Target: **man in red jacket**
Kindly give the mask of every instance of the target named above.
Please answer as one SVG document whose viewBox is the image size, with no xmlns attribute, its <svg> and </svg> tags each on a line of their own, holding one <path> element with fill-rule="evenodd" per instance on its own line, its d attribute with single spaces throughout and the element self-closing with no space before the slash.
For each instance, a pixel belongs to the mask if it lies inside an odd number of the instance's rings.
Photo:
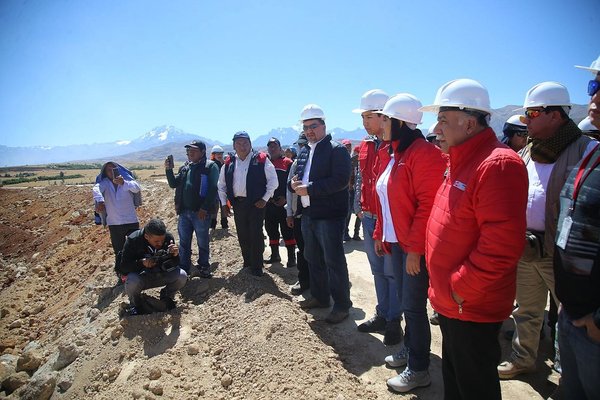
<svg viewBox="0 0 600 400">
<path fill-rule="evenodd" d="M 487 89 L 473 79 L 459 79 L 447 83 L 439 89 L 434 105 L 422 107 L 422 111 L 438 112 L 436 131 L 442 150 L 447 146 L 449 153 L 449 164 L 444 181 L 438 190 L 428 222 L 426 236 L 426 261 L 430 277 L 429 300 L 438 313 L 442 336 L 442 368 L 444 384 L 444 398 L 449 399 L 501 399 L 501 391 L 496 367 L 501 355 L 498 335 L 503 320 L 510 315 L 515 294 L 517 262 L 523 251 L 526 222 L 525 216 L 528 182 L 524 164 L 516 153 L 498 141 L 495 134 L 488 124 L 491 111 Z"/>
</svg>

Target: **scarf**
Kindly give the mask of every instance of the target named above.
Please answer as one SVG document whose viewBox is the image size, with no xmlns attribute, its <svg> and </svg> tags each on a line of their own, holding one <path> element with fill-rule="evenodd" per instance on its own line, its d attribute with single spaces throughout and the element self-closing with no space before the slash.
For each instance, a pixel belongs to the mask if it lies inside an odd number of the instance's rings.
<svg viewBox="0 0 600 400">
<path fill-rule="evenodd" d="M 547 139 L 535 139 L 534 137 L 528 145 L 532 159 L 537 162 L 547 164 L 551 164 L 555 162 L 563 151 L 565 149 L 572 143 L 582 136 L 582 132 L 574 122 L 570 118 L 567 123 L 560 127 L 552 137 Z"/>
</svg>

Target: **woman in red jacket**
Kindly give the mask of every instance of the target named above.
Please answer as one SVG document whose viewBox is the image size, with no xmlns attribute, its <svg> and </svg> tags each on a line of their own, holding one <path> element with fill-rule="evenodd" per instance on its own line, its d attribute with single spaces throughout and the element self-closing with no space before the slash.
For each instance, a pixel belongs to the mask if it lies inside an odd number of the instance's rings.
<svg viewBox="0 0 600 400">
<path fill-rule="evenodd" d="M 376 188 L 380 207 L 374 234 L 376 253 L 383 254 L 385 248 L 390 251 L 397 274 L 397 280 L 406 324 L 403 349 L 398 354 L 386 357 L 386 362 L 393 367 L 408 366 L 401 374 L 387 381 L 389 388 L 399 392 L 407 392 L 414 388 L 429 385 L 431 380 L 428 372 L 431 336 L 426 307 L 429 277 L 424 262 L 426 225 L 436 192 L 443 179 L 446 164 L 439 148 L 428 142 L 416 127 L 421 121 L 422 114 L 418 109 L 422 106 L 420 101 L 411 94 L 401 93 L 390 98 L 380 113 L 384 114 L 385 144 L 379 148 L 379 172 Z"/>
</svg>

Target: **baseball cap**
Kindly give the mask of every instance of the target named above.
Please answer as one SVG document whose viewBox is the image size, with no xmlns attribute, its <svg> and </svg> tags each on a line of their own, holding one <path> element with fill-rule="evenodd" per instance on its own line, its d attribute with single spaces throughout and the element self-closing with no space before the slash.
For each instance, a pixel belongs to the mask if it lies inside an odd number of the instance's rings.
<svg viewBox="0 0 600 400">
<path fill-rule="evenodd" d="M 280 142 L 277 138 L 273 137 L 269 139 L 267 143 L 267 146 L 272 143 L 276 143 L 280 146 L 281 146 Z"/>
<path fill-rule="evenodd" d="M 250 140 L 250 137 L 248 133 L 244 131 L 239 131 L 235 133 L 233 137 L 233 141 L 237 140 L 235 139 L 244 138 Z"/>
<path fill-rule="evenodd" d="M 304 145 L 308 143 L 308 141 L 305 135 L 306 134 L 300 134 L 298 138 L 298 139 L 295 144 L 300 145 Z"/>
<path fill-rule="evenodd" d="M 206 148 L 206 147 L 205 143 L 199 140 L 194 140 L 188 144 L 187 144 L 183 147 L 188 148 L 195 148 L 201 150 L 205 150 Z"/>
</svg>

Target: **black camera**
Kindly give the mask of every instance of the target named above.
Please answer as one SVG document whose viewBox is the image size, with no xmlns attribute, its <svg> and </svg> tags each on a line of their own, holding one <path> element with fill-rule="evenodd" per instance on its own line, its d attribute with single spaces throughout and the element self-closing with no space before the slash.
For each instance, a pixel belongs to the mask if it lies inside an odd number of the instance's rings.
<svg viewBox="0 0 600 400">
<path fill-rule="evenodd" d="M 176 268 L 177 265 L 172 254 L 171 254 L 166 250 L 160 249 L 148 258 L 152 260 L 161 270 L 165 272 L 169 272 Z"/>
</svg>

